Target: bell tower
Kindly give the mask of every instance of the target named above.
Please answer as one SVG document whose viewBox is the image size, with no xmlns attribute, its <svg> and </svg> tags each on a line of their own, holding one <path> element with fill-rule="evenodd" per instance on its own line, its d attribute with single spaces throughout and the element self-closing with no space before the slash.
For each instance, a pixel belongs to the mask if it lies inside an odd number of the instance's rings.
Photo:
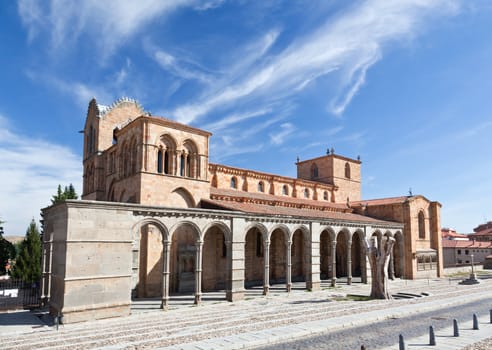
<svg viewBox="0 0 492 350">
<path fill-rule="evenodd" d="M 333 149 L 327 151 L 326 155 L 319 157 L 302 161 L 298 160 L 296 164 L 297 168 L 297 178 L 307 180 L 335 185 L 337 188 L 335 194 L 335 203 L 344 203 L 354 201 L 359 201 L 361 198 L 361 189 L 360 185 L 361 179 L 361 163 L 360 159 L 353 159 L 335 154 Z"/>
</svg>

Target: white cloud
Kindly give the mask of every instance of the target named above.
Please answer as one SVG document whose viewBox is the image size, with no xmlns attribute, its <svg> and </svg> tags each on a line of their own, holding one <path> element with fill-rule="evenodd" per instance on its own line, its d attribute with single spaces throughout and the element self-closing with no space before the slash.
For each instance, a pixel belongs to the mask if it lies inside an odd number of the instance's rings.
<svg viewBox="0 0 492 350">
<path fill-rule="evenodd" d="M 279 130 L 275 133 L 273 133 L 269 134 L 270 140 L 271 143 L 275 145 L 280 145 L 284 143 L 290 134 L 291 135 L 295 130 L 295 128 L 293 124 L 289 123 L 284 123 L 280 125 L 280 130 Z"/>
<path fill-rule="evenodd" d="M 206 10 L 220 5 L 220 1 L 209 1 L 205 4 L 196 0 L 175 0 L 103 1 L 98 0 L 68 1 L 53 0 L 49 1 L 19 0 L 18 11 L 24 24 L 28 29 L 30 37 L 35 37 L 40 31 L 46 31 L 50 33 L 53 47 L 58 48 L 69 44 L 78 40 L 83 33 L 89 33 L 93 39 L 100 55 L 110 55 L 113 51 L 140 31 L 146 26 L 158 18 L 162 21 L 162 18 L 182 7 L 193 6 L 199 10 Z"/>
<path fill-rule="evenodd" d="M 32 218 L 39 219 L 40 209 L 49 205 L 51 197 L 56 191 L 58 184 L 64 186 L 72 183 L 80 194 L 81 184 L 82 163 L 80 158 L 69 149 L 42 139 L 34 139 L 27 135 L 18 134 L 10 129 L 8 119 L 0 115 L 0 163 L 2 167 L 0 174 L 0 182 L 2 183 L 0 207 L 0 217 L 7 222 L 3 225 L 7 235 L 23 235 Z"/>
<path fill-rule="evenodd" d="M 459 8 L 456 1 L 437 0 L 433 1 L 396 1 L 374 0 L 363 2 L 351 7 L 334 19 L 330 18 L 320 28 L 304 37 L 296 39 L 279 54 L 259 62 L 251 70 L 249 65 L 240 65 L 245 71 L 230 78 L 229 83 L 217 88 L 206 91 L 198 101 L 180 106 L 170 113 L 181 122 L 190 123 L 214 110 L 234 105 L 248 98 L 258 100 L 262 98 L 268 101 L 289 97 L 308 86 L 310 82 L 331 73 L 341 72 L 340 94 L 332 99 L 330 111 L 337 115 L 342 114 L 364 82 L 367 70 L 382 57 L 383 46 L 387 43 L 411 39 L 417 35 L 431 18 L 456 13 Z M 272 46 L 267 40 L 266 48 Z"/>
</svg>

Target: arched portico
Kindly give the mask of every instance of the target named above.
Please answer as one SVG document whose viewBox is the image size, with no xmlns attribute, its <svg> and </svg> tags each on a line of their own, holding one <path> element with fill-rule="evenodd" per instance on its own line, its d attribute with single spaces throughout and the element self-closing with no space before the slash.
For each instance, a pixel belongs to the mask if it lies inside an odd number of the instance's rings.
<svg viewBox="0 0 492 350">
<path fill-rule="evenodd" d="M 294 282 L 309 282 L 307 277 L 308 273 L 308 261 L 309 253 L 307 247 L 308 238 L 307 233 L 300 229 L 295 230 L 291 240 L 291 267 L 290 265 L 291 273 L 291 280 Z"/>
<path fill-rule="evenodd" d="M 203 247 L 202 264 L 203 268 L 202 277 L 202 290 L 205 292 L 224 290 L 228 288 L 230 265 L 229 261 L 231 244 L 230 239 L 230 234 L 226 235 L 227 228 L 224 228 L 223 225 L 215 224 L 211 224 L 205 231 L 203 242 Z"/>
<path fill-rule="evenodd" d="M 291 242 L 288 240 L 289 234 L 286 228 L 282 227 L 274 228 L 270 235 L 269 246 L 269 282 L 265 280 L 264 286 L 268 288 L 270 284 L 275 284 L 286 283 L 287 290 L 290 290 L 291 285 L 290 276 L 290 257 Z M 265 266 L 265 274 L 267 274 L 267 269 Z M 268 292 L 267 288 L 264 292 Z"/>
<path fill-rule="evenodd" d="M 170 279 L 169 283 L 170 293 L 191 294 L 195 294 L 195 303 L 198 304 L 201 300 L 202 249 L 203 247 L 203 241 L 200 240 L 200 229 L 193 223 L 184 221 L 179 223 L 171 230 L 170 263 Z"/>
<path fill-rule="evenodd" d="M 349 276 L 351 273 L 350 269 L 348 268 L 349 258 L 348 259 L 350 250 L 349 244 L 350 238 L 350 233 L 344 229 L 337 234 L 336 243 L 336 278 L 347 277 L 349 284 L 351 281 L 351 277 Z"/>
<path fill-rule="evenodd" d="M 244 265 L 245 269 L 244 278 L 244 287 L 249 288 L 263 285 L 264 281 L 265 261 L 265 243 L 267 235 L 267 229 L 262 225 L 253 225 L 247 229 L 245 239 L 245 251 L 244 255 L 245 259 Z"/>
<path fill-rule="evenodd" d="M 351 261 L 352 277 L 360 278 L 362 283 L 367 283 L 367 272 L 366 255 L 364 239 L 365 240 L 364 234 L 361 230 L 357 230 L 352 236 L 351 253 Z"/>
</svg>

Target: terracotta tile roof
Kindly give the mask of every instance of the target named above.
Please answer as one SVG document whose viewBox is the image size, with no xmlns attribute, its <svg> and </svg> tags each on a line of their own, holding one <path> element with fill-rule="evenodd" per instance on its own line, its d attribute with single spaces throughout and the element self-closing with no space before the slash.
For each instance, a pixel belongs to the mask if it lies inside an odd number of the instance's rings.
<svg viewBox="0 0 492 350">
<path fill-rule="evenodd" d="M 469 234 L 472 236 L 492 236 L 492 228 L 488 228 L 490 229 L 486 229 Z"/>
<path fill-rule="evenodd" d="M 239 190 L 211 188 L 210 193 L 211 199 L 216 200 L 222 200 L 230 198 L 244 202 L 247 201 L 255 201 L 258 203 L 281 206 L 279 205 L 286 206 L 302 207 L 321 210 L 347 211 L 351 212 L 353 209 L 348 208 L 346 204 L 329 202 L 324 200 L 317 200 L 296 198 L 288 196 L 280 196 L 263 193 L 248 192 Z"/>
<path fill-rule="evenodd" d="M 485 242 L 469 240 L 470 241 L 458 240 L 443 240 L 442 243 L 442 247 L 445 248 L 469 248 L 474 249 L 479 248 L 484 249 L 488 248 L 492 249 L 492 242 Z"/>
<path fill-rule="evenodd" d="M 441 230 L 442 238 L 444 239 L 463 238 L 467 239 L 469 238 L 468 235 L 464 234 L 456 233 L 456 231 L 444 229 Z"/>
<path fill-rule="evenodd" d="M 366 205 L 370 206 L 373 205 L 379 205 L 396 204 L 400 204 L 405 202 L 412 197 L 406 196 L 402 196 L 398 197 L 394 197 L 384 198 L 379 199 L 365 200 L 350 202 L 351 206 Z"/>
<path fill-rule="evenodd" d="M 329 210 L 325 211 L 313 209 L 288 207 L 262 204 L 250 202 L 243 202 L 227 200 L 211 200 L 205 199 L 201 201 L 203 207 L 209 207 L 226 209 L 255 214 L 274 215 L 283 216 L 300 217 L 337 220 L 375 224 L 386 224 L 402 226 L 401 224 L 393 222 L 380 220 L 365 216 L 347 212 L 333 211 Z"/>
</svg>

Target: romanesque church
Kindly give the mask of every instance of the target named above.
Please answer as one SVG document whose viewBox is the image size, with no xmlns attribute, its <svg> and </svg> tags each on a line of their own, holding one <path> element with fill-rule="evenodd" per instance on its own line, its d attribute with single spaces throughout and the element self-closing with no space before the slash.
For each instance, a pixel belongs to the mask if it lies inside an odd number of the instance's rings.
<svg viewBox="0 0 492 350">
<path fill-rule="evenodd" d="M 297 161 L 297 178 L 209 163 L 209 132 L 148 114 L 135 99 L 122 98 L 109 106 L 99 105 L 94 98 L 89 104 L 84 131 L 82 200 L 65 202 L 44 209 L 43 262 L 42 294 L 54 315 L 62 315 L 65 323 L 129 314 L 131 303 L 140 298 L 159 298 L 162 309 L 166 309 L 175 294 L 193 294 L 195 303 L 200 303 L 203 293 L 222 290 L 224 298 L 232 302 L 243 298 L 248 288 L 261 286 L 266 295 L 272 285 L 282 285 L 289 292 L 293 282 L 303 282 L 307 290 L 318 290 L 322 282 L 334 286 L 338 283 L 368 283 L 370 271 L 365 252 L 365 240 L 375 236 L 379 243 L 386 235 L 396 239 L 388 269 L 388 277 L 408 279 L 438 277 L 442 275 L 440 223 L 440 204 L 418 195 L 379 199 L 361 199 L 361 161 L 329 151 L 317 158 Z"/>
</svg>

